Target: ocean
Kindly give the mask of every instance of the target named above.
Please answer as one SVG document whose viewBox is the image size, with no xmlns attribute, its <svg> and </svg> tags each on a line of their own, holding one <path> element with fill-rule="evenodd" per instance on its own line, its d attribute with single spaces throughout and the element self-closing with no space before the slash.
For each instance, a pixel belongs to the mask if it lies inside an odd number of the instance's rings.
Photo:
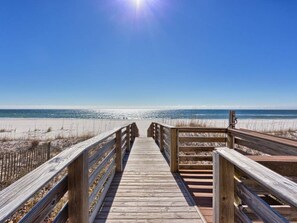
<svg viewBox="0 0 297 223">
<path fill-rule="evenodd" d="M 209 109 L 97 109 L 99 110 L 93 109 L 0 109 L 0 118 L 69 118 L 92 119 L 163 119 L 228 119 L 229 110 Z M 237 117 L 241 119 L 297 119 L 297 110 L 242 110 L 236 110 Z"/>
</svg>

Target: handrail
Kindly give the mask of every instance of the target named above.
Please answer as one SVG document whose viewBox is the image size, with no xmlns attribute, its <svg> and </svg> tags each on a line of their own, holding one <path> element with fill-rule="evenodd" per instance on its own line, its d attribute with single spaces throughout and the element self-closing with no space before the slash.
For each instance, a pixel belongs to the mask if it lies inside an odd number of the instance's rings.
<svg viewBox="0 0 297 223">
<path fill-rule="evenodd" d="M 159 147 L 161 152 L 164 152 L 165 157 L 167 158 L 170 164 L 170 171 L 173 172 L 177 172 L 178 170 L 178 131 L 176 127 L 168 125 L 155 122 L 152 122 L 147 131 L 147 136 L 153 138 Z"/>
<path fill-rule="evenodd" d="M 252 147 L 254 146 L 261 151 L 270 153 L 271 152 L 276 155 L 297 155 L 297 141 L 295 140 L 275 136 L 267 134 L 249 130 L 243 129 L 236 129 L 228 128 L 228 133 L 235 138 L 235 143 L 240 145 L 241 143 L 245 146 Z M 259 147 L 262 146 L 262 148 Z"/>
<path fill-rule="evenodd" d="M 251 218 L 257 217 L 261 219 L 265 222 L 289 222 L 285 217 L 289 218 L 290 210 L 297 208 L 297 184 L 283 176 L 296 178 L 295 168 L 297 163 L 290 162 L 286 162 L 286 165 L 279 164 L 274 161 L 286 156 L 297 156 L 297 141 L 281 137 L 244 129 L 236 129 L 236 122 L 235 112 L 230 111 L 229 118 L 229 126 L 225 128 L 185 127 L 177 127 L 165 125 L 161 123 L 153 122 L 148 129 L 148 135 L 154 138 L 160 149 L 170 162 L 170 168 L 172 172 L 176 172 L 180 170 L 197 169 L 208 170 L 213 168 L 214 174 L 214 182 L 216 182 L 214 189 L 214 222 L 234 222 L 238 218 L 243 222 L 252 222 Z M 258 151 L 268 154 L 277 156 L 265 162 L 261 161 L 260 157 L 254 158 L 258 163 L 241 154 L 253 155 L 252 150 Z M 262 192 L 270 198 L 266 202 L 256 194 L 258 193 L 262 196 Z M 278 208 L 274 205 L 270 206 L 267 202 L 272 202 L 271 199 L 275 202 L 281 202 Z M 292 208 L 283 210 L 284 206 Z M 223 149 L 215 149 L 219 147 L 223 147 Z"/>
<path fill-rule="evenodd" d="M 164 154 L 170 162 L 170 168 L 172 172 L 177 172 L 180 168 L 188 165 L 182 165 L 180 161 L 188 160 L 197 161 L 205 161 L 210 162 L 213 156 L 206 156 L 180 155 L 179 151 L 187 151 L 191 150 L 202 151 L 213 151 L 215 143 L 226 143 L 226 138 L 227 128 L 205 127 L 176 127 L 156 122 L 152 122 L 148 130 L 148 136 L 154 138 L 157 144 L 160 148 L 160 151 L 165 153 Z M 210 135 L 217 134 L 223 134 L 223 136 L 211 136 L 209 137 L 205 136 L 199 137 L 195 135 L 195 134 L 205 133 L 209 133 Z M 188 146 L 187 143 L 204 143 L 211 144 L 206 146 Z M 210 165 L 201 165 L 197 164 L 195 168 L 210 168 Z M 195 133 L 192 135 L 186 135 L 189 133 Z M 194 167 L 196 165 L 190 165 Z M 186 143 L 184 146 L 183 143 Z"/>
<path fill-rule="evenodd" d="M 240 210 L 240 205 L 234 208 L 235 197 L 238 196 L 247 204 L 258 204 L 258 207 L 248 206 L 263 219 L 280 219 L 276 222 L 287 222 L 283 217 L 267 204 L 263 201 L 259 200 L 257 196 L 245 183 L 240 181 L 239 177 L 239 173 L 235 174 L 235 171 L 238 170 L 257 182 L 262 187 L 279 199 L 288 204 L 297 207 L 297 184 L 256 162 L 235 151 L 228 148 L 217 148 L 214 154 L 214 171 L 215 169 L 214 177 L 214 208 L 215 212 L 214 218 L 215 222 L 229 222 L 234 221 L 234 212 L 241 216 L 247 217 L 242 213 L 235 210 Z M 234 187 L 238 194 L 234 194 Z M 265 208 L 265 212 L 261 211 Z"/>
<path fill-rule="evenodd" d="M 297 207 L 297 184 L 293 182 L 260 164 L 256 162 L 233 150 L 226 148 L 217 148 L 215 153 L 218 153 L 242 171 L 251 177 L 258 182 L 264 187 L 270 191 L 274 194 L 278 194 L 282 200 L 296 207 Z M 285 194 L 282 193 L 285 192 Z"/>
<path fill-rule="evenodd" d="M 160 125 L 166 128 L 175 128 L 177 127 L 173 126 L 159 122 L 152 122 L 152 124 L 155 124 Z"/>
<path fill-rule="evenodd" d="M 178 127 L 180 133 L 181 132 L 188 133 L 186 132 L 193 133 L 227 133 L 227 129 L 226 128 L 210 127 Z"/>
<path fill-rule="evenodd" d="M 129 133 L 126 138 L 127 141 L 126 146 L 130 145 L 131 140 L 133 142 L 135 137 L 138 136 L 138 130 L 135 123 L 131 123 L 100 134 L 99 135 L 85 141 L 72 146 L 66 149 L 57 155 L 20 179 L 0 192 L 0 222 L 4 221 L 10 217 L 15 211 L 51 180 L 67 167 L 69 172 L 70 168 L 74 168 L 74 171 L 77 171 L 77 174 L 84 173 L 87 180 L 89 177 L 89 169 L 92 165 L 89 165 L 89 156 L 87 153 L 91 150 L 99 146 L 99 151 L 102 146 L 104 147 L 104 141 L 111 137 L 117 133 L 121 134 L 122 129 L 128 129 Z M 120 158 L 120 162 L 122 162 L 122 148 L 116 150 L 116 156 Z M 76 184 L 70 176 L 68 176 L 68 185 L 70 185 L 76 190 L 76 185 L 72 185 L 71 183 Z M 84 188 L 87 194 L 90 185 L 86 182 L 88 188 Z M 82 213 L 69 213 L 69 215 L 79 215 Z M 115 146 L 109 142 L 110 150 Z M 91 155 L 99 161 L 99 157 Z M 84 169 L 80 171 L 82 165 Z M 88 216 L 88 212 L 83 214 Z M 92 161 L 92 164 L 96 163 Z M 84 162 L 83 166 L 81 162 Z M 71 203 L 67 205 L 72 205 Z M 103 164 L 107 164 L 107 162 Z"/>
</svg>

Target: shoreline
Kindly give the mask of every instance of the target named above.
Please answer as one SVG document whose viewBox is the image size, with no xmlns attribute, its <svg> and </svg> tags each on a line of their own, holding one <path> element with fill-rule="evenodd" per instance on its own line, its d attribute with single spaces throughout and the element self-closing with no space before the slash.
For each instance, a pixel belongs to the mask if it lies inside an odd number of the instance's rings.
<svg viewBox="0 0 297 223">
<path fill-rule="evenodd" d="M 174 126 L 175 125 L 188 125 L 190 124 L 203 126 L 204 125 L 212 127 L 228 127 L 228 119 L 148 119 L 87 119 L 65 118 L 0 118 L 0 139 L 4 137 L 16 139 L 22 138 L 24 139 L 28 138 L 49 139 L 59 136 L 67 137 L 76 136 L 80 136 L 86 134 L 96 135 L 112 129 L 130 122 L 136 122 L 141 136 L 145 136 L 147 128 L 148 128 L 151 122 L 159 122 Z M 297 119 L 239 119 L 236 128 L 243 128 L 260 131 L 276 131 L 297 130 Z"/>
</svg>

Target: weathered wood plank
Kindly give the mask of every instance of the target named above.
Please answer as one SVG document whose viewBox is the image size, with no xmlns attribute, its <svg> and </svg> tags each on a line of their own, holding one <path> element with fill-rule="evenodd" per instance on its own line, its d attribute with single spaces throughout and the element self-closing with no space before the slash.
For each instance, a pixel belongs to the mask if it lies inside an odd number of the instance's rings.
<svg viewBox="0 0 297 223">
<path fill-rule="evenodd" d="M 179 155 L 179 161 L 212 161 L 212 155 Z"/>
<path fill-rule="evenodd" d="M 179 149 L 180 152 L 211 152 L 216 148 L 212 146 L 207 147 L 209 146 L 180 146 Z"/>
<path fill-rule="evenodd" d="M 297 155 L 297 141 L 295 140 L 288 139 L 274 136 L 262 133 L 252 131 L 248 130 L 239 129 L 228 129 L 228 132 L 234 136 L 249 141 L 253 142 L 255 144 L 260 145 L 271 148 L 271 149 L 279 151 L 279 155 L 283 154 L 284 155 Z"/>
<path fill-rule="evenodd" d="M 243 210 L 236 206 L 235 207 L 235 215 L 241 222 L 246 223 L 252 223 L 252 219 L 251 221 L 248 216 L 243 212 Z"/>
<path fill-rule="evenodd" d="M 53 221 L 53 223 L 63 223 L 67 222 L 68 218 L 68 203 L 66 203 L 59 212 Z"/>
<path fill-rule="evenodd" d="M 21 223 L 30 222 L 42 222 L 45 218 L 52 210 L 68 190 L 68 177 L 66 176 L 55 185 L 40 201 L 36 203 L 32 209 L 20 220 Z"/>
<path fill-rule="evenodd" d="M 248 158 L 233 150 L 226 148 L 218 148 L 216 152 L 218 153 L 234 165 L 239 169 L 245 173 L 250 177 L 256 181 L 270 192 L 275 196 L 293 206 L 297 208 L 297 184 L 282 176 L 269 169 L 258 163 Z"/>
<path fill-rule="evenodd" d="M 180 133 L 227 133 L 227 128 L 206 128 L 194 127 L 190 127 L 182 128 L 184 127 L 179 127 L 178 129 Z"/>
<path fill-rule="evenodd" d="M 171 134 L 170 151 L 170 171 L 173 172 L 177 172 L 178 170 L 178 137 L 178 129 L 174 128 L 171 128 Z"/>
<path fill-rule="evenodd" d="M 213 221 L 216 223 L 225 223 L 234 222 L 234 200 L 235 202 L 234 195 L 234 168 L 233 164 L 229 162 L 216 151 L 213 153 L 214 159 L 214 175 L 213 179 L 214 183 L 214 194 L 213 198 L 214 212 Z"/>
<path fill-rule="evenodd" d="M 123 168 L 122 151 L 122 145 L 121 136 L 122 132 L 121 131 L 117 131 L 116 134 L 116 171 L 118 172 L 122 172 Z"/>
<path fill-rule="evenodd" d="M 91 155 L 93 156 L 89 157 L 89 165 L 90 167 L 98 161 L 107 151 L 112 149 L 114 147 L 115 143 L 115 138 L 114 138 L 109 141 L 97 151 L 93 154 Z"/>
<path fill-rule="evenodd" d="M 89 178 L 89 185 L 92 185 L 95 180 L 100 172 L 101 172 L 112 159 L 114 159 L 115 155 L 115 149 L 113 149 L 102 161 L 91 174 Z"/>
<path fill-rule="evenodd" d="M 91 214 L 90 213 L 89 222 L 93 222 L 94 221 L 101 206 L 104 200 L 109 188 L 115 174 L 115 171 L 113 171 L 107 181 L 102 192 L 101 191 L 101 195 Z"/>
<path fill-rule="evenodd" d="M 69 199 L 68 203 L 69 211 L 69 221 L 74 223 L 87 222 L 88 220 L 88 191 L 89 187 L 88 180 L 88 151 L 84 151 L 81 155 L 70 164 L 68 168 L 68 190 L 69 188 L 68 195 Z"/>
<path fill-rule="evenodd" d="M 114 169 L 115 165 L 115 161 L 113 161 L 109 166 L 105 173 L 104 174 L 98 182 L 96 186 L 91 193 L 89 197 L 89 206 L 91 206 L 92 202 L 93 204 L 95 198 L 100 190 L 102 189 L 104 184 L 107 180 L 111 173 Z"/>
<path fill-rule="evenodd" d="M 25 202 L 30 198 L 42 187 L 47 183 L 62 170 L 69 165 L 79 156 L 85 151 L 95 147 L 114 134 L 114 132 L 127 126 L 126 124 L 125 126 L 113 129 L 115 130 L 108 131 L 90 139 L 72 146 L 66 149 L 59 154 L 26 175 L 11 185 L 0 192 L 0 222 L 6 219 Z M 24 157 L 29 159 L 29 153 Z"/>
<path fill-rule="evenodd" d="M 168 220 L 175 222 L 179 219 L 185 220 L 187 219 L 198 223 L 201 218 L 191 202 L 188 194 L 184 189 L 182 181 L 170 172 L 169 167 L 153 139 L 149 138 L 137 138 L 132 148 L 126 163 L 124 171 L 116 174 L 105 199 L 103 205 L 96 218 L 95 222 L 99 219 L 107 222 L 115 220 L 119 222 L 123 220 L 129 220 L 151 222 L 149 221 L 160 218 L 164 223 Z"/>
<path fill-rule="evenodd" d="M 190 137 L 179 137 L 179 141 L 180 143 L 193 142 L 220 142 L 224 143 L 228 141 L 227 140 L 226 137 L 198 137 L 190 136 L 192 137 L 188 136 Z"/>
<path fill-rule="evenodd" d="M 235 187 L 236 191 L 236 192 L 243 202 L 249 206 L 257 216 L 265 222 L 278 223 L 287 223 L 289 222 L 276 211 L 273 209 L 266 203 L 254 193 L 248 189 L 245 185 L 240 182 L 237 182 Z"/>
<path fill-rule="evenodd" d="M 200 170 L 198 169 L 203 170 L 211 170 L 213 169 L 213 165 L 209 164 L 179 164 L 179 168 L 180 170 L 185 169 L 191 169 Z"/>
</svg>

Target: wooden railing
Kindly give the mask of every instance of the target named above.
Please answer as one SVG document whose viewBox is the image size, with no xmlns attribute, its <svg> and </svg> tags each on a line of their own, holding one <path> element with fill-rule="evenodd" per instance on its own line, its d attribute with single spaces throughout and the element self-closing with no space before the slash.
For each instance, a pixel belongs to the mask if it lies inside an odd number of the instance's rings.
<svg viewBox="0 0 297 223">
<path fill-rule="evenodd" d="M 215 189 L 213 198 L 214 218 L 214 223 L 245 222 L 263 221 L 266 222 L 282 222 L 297 221 L 297 176 L 297 141 L 281 137 L 266 134 L 245 129 L 236 129 L 236 121 L 235 112 L 231 111 L 229 118 L 229 126 L 225 128 L 208 128 L 176 127 L 153 122 L 148 129 L 148 136 L 153 137 L 170 162 L 170 168 L 173 173 L 184 169 L 213 169 L 214 175 L 213 180 Z"/>
<path fill-rule="evenodd" d="M 231 129 L 231 127 L 228 131 L 231 136 L 234 137 L 235 147 L 236 149 L 236 145 L 241 146 L 242 146 L 271 155 L 297 155 L 297 141 L 295 140 L 275 136 L 257 132 L 249 130 L 243 129 Z"/>
<path fill-rule="evenodd" d="M 176 172 L 178 169 L 178 146 L 177 142 L 178 136 L 178 131 L 175 127 L 163 124 L 161 124 L 153 122 L 148 129 L 147 133 L 148 137 L 153 137 L 159 147 L 161 152 L 164 152 L 165 157 L 166 157 L 170 164 L 170 168 L 171 172 Z"/>
<path fill-rule="evenodd" d="M 258 163 L 235 151 L 228 148 L 218 148 L 214 153 L 214 222 L 218 223 L 237 222 L 251 222 L 259 220 L 265 222 L 288 222 L 297 220 L 297 184 L 283 176 L 282 176 Z M 271 204 L 269 197 L 273 197 L 275 201 L 274 204 Z"/>
<path fill-rule="evenodd" d="M 45 219 L 52 218 L 51 222 L 65 222 L 68 220 L 71 222 L 93 222 L 102 203 L 116 171 L 122 171 L 123 167 L 123 156 L 131 147 L 134 140 L 138 135 L 138 130 L 135 123 L 132 123 L 101 134 L 95 137 L 75 145 L 65 150 L 42 165 L 0 192 L 0 222 L 4 222 L 7 220 L 25 222 L 41 222 Z M 20 217 L 20 213 L 24 212 L 24 209 L 29 209 L 24 215 Z M 40 194 L 45 194 L 41 199 Z M 21 208 L 25 205 L 26 208 Z"/>
<path fill-rule="evenodd" d="M 148 130 L 148 136 L 153 137 L 160 148 L 160 151 L 163 152 L 170 162 L 170 168 L 172 172 L 176 172 L 181 169 L 212 169 L 212 152 L 216 147 L 221 146 L 225 146 L 227 141 L 227 128 L 197 128 L 175 127 L 154 122 L 150 126 Z"/>
</svg>

